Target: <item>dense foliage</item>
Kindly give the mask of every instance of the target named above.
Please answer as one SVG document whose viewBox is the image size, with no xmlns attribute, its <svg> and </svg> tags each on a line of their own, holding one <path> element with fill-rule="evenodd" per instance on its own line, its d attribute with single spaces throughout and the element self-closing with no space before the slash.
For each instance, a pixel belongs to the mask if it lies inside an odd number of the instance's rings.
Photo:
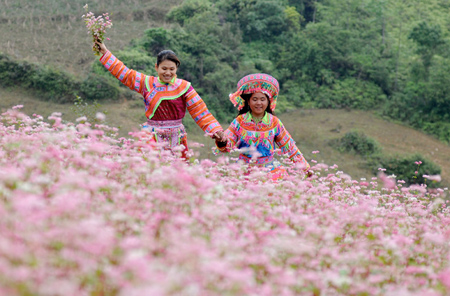
<svg viewBox="0 0 450 296">
<path fill-rule="evenodd" d="M 363 132 L 357 131 L 351 131 L 346 133 L 343 137 L 335 140 L 330 141 L 330 144 L 334 147 L 343 152 L 348 152 L 358 154 L 364 156 L 370 156 L 381 152 L 381 147 L 378 142 L 364 134 Z"/>
<path fill-rule="evenodd" d="M 234 112 L 227 100 L 227 95 L 233 91 L 237 81 L 243 76 L 252 72 L 267 72 L 278 78 L 281 84 L 279 112 L 290 108 L 308 107 L 323 108 L 343 108 L 375 110 L 392 119 L 404 122 L 435 135 L 444 141 L 450 141 L 450 93 L 447 82 L 450 78 L 450 61 L 446 38 L 449 21 L 439 16 L 450 8 L 445 1 L 432 0 L 412 4 L 394 1 L 358 0 L 333 1 L 327 0 L 278 1 L 272 0 L 259 1 L 215 0 L 185 0 L 182 4 L 171 9 L 165 18 L 177 24 L 169 29 L 159 28 L 147 29 L 144 37 L 134 42 L 132 46 L 144 55 L 154 56 L 162 49 L 171 48 L 180 55 L 182 61 L 179 76 L 191 81 L 220 119 L 230 120 L 234 116 Z M 144 70 L 152 71 L 151 67 Z"/>
<path fill-rule="evenodd" d="M 20 62 L 14 60 L 4 54 L 0 53 L 0 86 L 5 87 L 15 87 L 20 86 L 29 89 L 38 94 L 41 98 L 52 101 L 62 103 L 73 103 L 78 95 L 94 100 L 106 100 L 104 99 L 116 100 L 119 96 L 119 91 L 118 87 L 103 77 L 96 75 L 88 75 L 85 79 L 81 81 L 68 73 L 49 66 L 42 66 L 24 61 Z"/>
<path fill-rule="evenodd" d="M 182 61 L 179 76 L 192 82 L 194 86 L 220 120 L 229 121 L 236 115 L 227 98 L 241 77 L 252 72 L 267 72 L 278 78 L 281 84 L 279 112 L 295 108 L 342 108 L 374 110 L 389 118 L 406 123 L 433 135 L 446 142 L 450 141 L 450 88 L 450 57 L 448 47 L 448 35 L 450 6 L 446 0 L 408 1 L 386 0 L 216 0 L 185 0 L 170 9 L 167 14 L 158 16 L 158 21 L 165 18 L 164 26 L 147 29 L 141 38 L 135 39 L 127 50 L 114 53 L 132 67 L 150 74 L 154 74 L 153 59 L 161 49 L 170 48 L 177 52 Z M 9 79 L 21 79 L 13 73 Z M 101 71 L 94 69 L 97 76 Z M 85 85 L 89 90 L 93 85 Z M 94 95 L 89 93 L 87 99 Z"/>
<path fill-rule="evenodd" d="M 441 175 L 441 168 L 436 164 L 424 157 L 420 154 L 416 153 L 411 155 L 402 155 L 378 157 L 373 158 L 368 162 L 372 165 L 373 171 L 376 175 L 378 168 L 383 168 L 387 174 L 396 176 L 397 178 L 405 181 L 406 185 L 417 184 L 426 184 L 432 187 L 436 187 L 437 183 L 439 183 L 435 181 L 423 176 Z"/>
<path fill-rule="evenodd" d="M 29 117 L 17 111 L 18 106 L 0 116 L 0 295 L 328 295 L 446 295 L 450 294 L 449 238 L 450 215 L 445 201 L 447 189 L 428 190 L 426 185 L 405 186 L 400 179 L 388 178 L 383 174 L 368 181 L 353 180 L 334 166 L 318 164 L 313 167 L 314 175 L 306 180 L 302 171 L 287 165 L 289 176 L 277 182 L 268 179 L 265 171 L 254 169 L 249 173 L 246 166 L 227 159 L 195 161 L 188 164 L 158 150 L 147 142 L 145 133 L 136 133 L 134 139 L 116 138 L 113 128 L 100 124 L 91 124 L 81 117 L 77 123 L 64 124 L 60 113 L 49 116 L 50 124 L 38 115 Z"/>
<path fill-rule="evenodd" d="M 329 143 L 332 147 L 342 152 L 355 154 L 361 156 L 360 166 L 365 167 L 369 167 L 375 175 L 381 170 L 390 176 L 394 176 L 398 179 L 403 180 L 407 186 L 414 184 L 425 184 L 430 187 L 436 187 L 441 185 L 440 181 L 432 180 L 423 176 L 436 176 L 441 174 L 441 167 L 419 153 L 398 155 L 386 155 L 378 142 L 364 134 L 363 132 L 354 130 L 347 133 L 341 138 L 331 140 Z"/>
</svg>

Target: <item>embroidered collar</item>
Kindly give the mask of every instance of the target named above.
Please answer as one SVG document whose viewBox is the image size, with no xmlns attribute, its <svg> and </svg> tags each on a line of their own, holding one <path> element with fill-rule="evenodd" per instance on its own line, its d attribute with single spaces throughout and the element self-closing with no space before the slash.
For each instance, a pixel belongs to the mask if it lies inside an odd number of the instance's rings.
<svg viewBox="0 0 450 296">
<path fill-rule="evenodd" d="M 245 118 L 244 118 L 247 123 L 253 120 L 257 125 L 258 122 L 254 121 L 253 118 L 253 117 L 250 111 L 245 114 Z M 265 112 L 265 114 L 261 121 L 262 122 L 266 124 L 267 126 L 269 123 L 269 117 L 268 112 Z"/>
<path fill-rule="evenodd" d="M 160 84 L 167 85 L 174 85 L 177 78 L 177 75 L 175 75 L 171 80 L 169 83 L 164 82 L 160 80 L 159 76 L 157 76 L 157 80 Z"/>
</svg>

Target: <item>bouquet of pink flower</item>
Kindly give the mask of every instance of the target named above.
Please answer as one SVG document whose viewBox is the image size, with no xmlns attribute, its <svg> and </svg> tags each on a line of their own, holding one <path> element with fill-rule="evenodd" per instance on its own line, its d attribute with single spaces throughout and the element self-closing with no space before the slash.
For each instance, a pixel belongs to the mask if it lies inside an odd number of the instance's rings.
<svg viewBox="0 0 450 296">
<path fill-rule="evenodd" d="M 88 30 L 88 34 L 92 35 L 93 42 L 98 41 L 102 42 L 105 38 L 106 28 L 112 28 L 112 23 L 107 12 L 102 15 L 96 17 L 93 12 L 88 12 L 88 3 L 83 7 L 86 11 L 86 15 L 85 13 L 82 17 L 84 21 Z M 93 49 L 96 55 L 100 55 L 100 52 L 98 46 L 94 44 Z M 108 40 L 110 38 L 106 38 Z"/>
</svg>

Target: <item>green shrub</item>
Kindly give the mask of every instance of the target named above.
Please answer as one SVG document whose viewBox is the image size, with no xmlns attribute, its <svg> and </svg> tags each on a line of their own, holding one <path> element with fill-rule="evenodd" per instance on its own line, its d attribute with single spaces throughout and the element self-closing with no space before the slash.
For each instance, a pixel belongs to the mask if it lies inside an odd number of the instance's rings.
<svg viewBox="0 0 450 296">
<path fill-rule="evenodd" d="M 5 54 L 0 53 L 0 85 L 7 87 L 12 86 L 26 82 L 29 78 L 29 76 L 33 74 L 36 68 L 31 64 L 27 62 L 21 62 L 15 61 Z"/>
<path fill-rule="evenodd" d="M 28 88 L 30 88 L 38 92 L 40 96 L 43 96 L 52 101 L 60 103 L 72 102 L 75 97 L 75 93 L 80 84 L 76 81 L 74 77 L 66 72 L 58 70 L 49 66 L 43 66 L 41 67 L 33 65 L 34 70 L 23 85 Z"/>
<path fill-rule="evenodd" d="M 337 149 L 342 152 L 348 152 L 355 153 L 360 155 L 367 156 L 374 155 L 381 152 L 382 149 L 378 142 L 371 138 L 367 136 L 362 132 L 352 131 L 345 134 L 342 138 L 335 140 L 331 141 L 330 144 Z"/>
<path fill-rule="evenodd" d="M 318 108 L 347 108 L 365 110 L 370 110 L 385 102 L 387 98 L 380 87 L 370 81 L 358 80 L 354 78 L 346 78 L 342 80 L 336 80 L 329 88 L 324 86 L 320 88 L 320 91 L 316 100 Z"/>
<path fill-rule="evenodd" d="M 145 35 L 142 39 L 142 46 L 150 55 L 155 56 L 161 51 L 167 49 L 173 49 L 177 54 L 177 46 L 172 46 L 177 44 L 177 40 L 180 36 L 177 37 L 177 33 L 180 30 L 176 31 L 167 29 L 160 27 L 156 28 L 147 29 L 144 33 Z"/>
<path fill-rule="evenodd" d="M 436 164 L 417 153 L 410 155 L 404 156 L 378 157 L 371 160 L 370 165 L 372 168 L 374 174 L 378 173 L 380 168 L 386 169 L 385 173 L 388 175 L 395 175 L 397 180 L 404 180 L 407 186 L 414 184 L 426 184 L 431 187 L 435 187 L 439 184 L 424 179 L 423 175 L 441 175 L 441 168 Z M 419 165 L 415 163 L 419 161 L 423 162 Z"/>
<path fill-rule="evenodd" d="M 4 54 L 0 54 L 0 84 L 5 87 L 16 86 L 21 86 L 36 91 L 40 97 L 60 103 L 71 102 L 75 97 L 75 91 L 79 88 L 79 84 L 72 75 L 49 66 L 41 66 L 23 61 L 16 61 Z"/>
<path fill-rule="evenodd" d="M 81 95 L 90 101 L 107 99 L 116 100 L 119 98 L 120 92 L 117 86 L 109 80 L 94 74 L 89 75 L 84 81 L 80 81 L 67 72 L 58 69 L 47 65 L 42 66 L 24 61 L 15 61 L 8 56 L 0 53 L 0 85 L 5 87 L 18 86 L 26 88 L 36 93 L 39 98 L 59 103 L 73 103 L 77 95 Z"/>
<path fill-rule="evenodd" d="M 421 127 L 422 130 L 429 134 L 435 135 L 436 136 L 442 141 L 448 143 L 446 144 L 450 143 L 450 124 L 449 122 L 445 122 L 439 121 L 441 122 L 425 122 Z"/>
<path fill-rule="evenodd" d="M 117 85 L 112 82 L 104 77 L 96 75 L 91 74 L 81 83 L 80 88 L 81 95 L 85 98 L 90 101 L 103 100 L 107 99 L 110 100 L 117 100 L 120 95 L 120 91 Z"/>
<path fill-rule="evenodd" d="M 207 0 L 185 0 L 181 5 L 173 7 L 166 16 L 169 21 L 174 21 L 179 23 L 179 24 L 183 25 L 186 20 L 195 16 L 195 15 L 209 10 L 212 4 Z"/>
</svg>

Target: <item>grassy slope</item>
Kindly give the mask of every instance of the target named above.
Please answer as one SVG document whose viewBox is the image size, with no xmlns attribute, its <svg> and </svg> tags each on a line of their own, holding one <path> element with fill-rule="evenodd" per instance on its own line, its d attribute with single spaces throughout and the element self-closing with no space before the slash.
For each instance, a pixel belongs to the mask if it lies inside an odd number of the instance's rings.
<svg viewBox="0 0 450 296">
<path fill-rule="evenodd" d="M 16 58 L 61 67 L 79 77 L 86 75 L 91 64 L 97 60 L 90 50 L 91 43 L 80 17 L 83 12 L 82 7 L 86 2 L 79 0 L 68 2 L 53 0 L 26 0 L 8 1 L 0 0 L 0 51 L 5 52 Z M 442 167 L 444 180 L 450 180 L 450 147 L 426 135 L 406 127 L 384 121 L 369 113 L 354 111 L 350 112 L 339 110 L 302 110 L 279 115 L 308 159 L 312 157 L 311 151 L 317 150 L 321 151 L 316 160 L 331 164 L 337 163 L 340 169 L 356 178 L 372 176 L 369 172 L 360 166 L 361 158 L 346 154 L 341 154 L 327 145 L 330 139 L 340 137 L 351 129 L 359 129 L 382 144 L 386 153 L 410 153 L 419 152 L 434 161 Z M 158 4 L 159 0 L 113 0 L 105 1 L 93 0 L 87 2 L 94 13 L 111 12 L 114 26 L 107 34 L 111 39 L 107 46 L 113 51 L 123 49 L 132 39 L 140 36 L 146 28 L 166 25 L 163 16 L 173 5 L 177 5 L 182 0 L 166 0 L 164 5 Z M 38 100 L 28 91 L 17 89 L 0 89 L 0 109 L 3 110 L 17 104 L 25 105 L 24 111 L 28 114 L 37 113 L 45 117 L 56 111 L 63 113 L 64 119 L 73 121 L 77 116 L 71 112 L 71 105 L 59 105 Z M 143 107 L 139 101 L 124 101 L 120 103 L 102 103 L 102 108 L 108 112 L 108 124 L 119 126 L 121 135 L 126 135 L 130 131 L 138 127 L 143 120 Z M 213 157 L 210 151 L 213 142 L 203 136 L 198 128 L 193 127 L 190 132 L 190 140 L 205 143 L 207 147 L 200 149 L 201 157 Z M 192 127 L 193 123 L 188 117 L 187 125 Z"/>
<path fill-rule="evenodd" d="M 140 37 L 147 28 L 169 25 L 164 21 L 164 15 L 174 6 L 182 2 L 182 0 L 165 0 L 162 6 L 160 0 L 110 0 L 106 1 L 94 0 L 89 1 L 83 0 L 62 1 L 58 0 L 18 0 L 12 1 L 0 0 L 0 51 L 8 54 L 15 58 L 61 67 L 77 76 L 82 76 L 86 74 L 92 62 L 98 58 L 93 55 L 91 49 L 92 43 L 81 17 L 85 12 L 82 6 L 89 3 L 89 10 L 98 15 L 104 12 L 112 14 L 113 27 L 106 33 L 111 40 L 107 45 L 111 51 L 123 49 L 134 38 Z"/>
</svg>

